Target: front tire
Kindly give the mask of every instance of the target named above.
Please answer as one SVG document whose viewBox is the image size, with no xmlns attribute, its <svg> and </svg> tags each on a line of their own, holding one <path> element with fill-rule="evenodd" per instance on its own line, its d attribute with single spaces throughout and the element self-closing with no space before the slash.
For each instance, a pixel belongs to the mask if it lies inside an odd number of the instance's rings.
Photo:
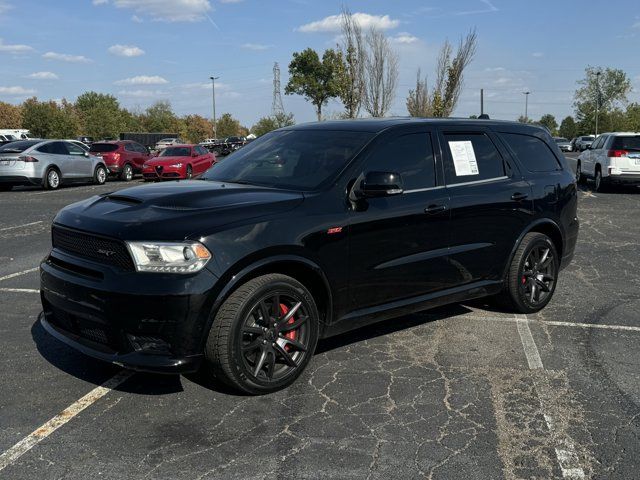
<svg viewBox="0 0 640 480">
<path fill-rule="evenodd" d="M 229 296 L 217 312 L 206 343 L 205 354 L 208 366 L 212 367 L 214 375 L 232 387 L 245 393 L 256 395 L 274 392 L 292 384 L 302 372 L 312 357 L 318 338 L 319 319 L 316 304 L 310 292 L 297 280 L 281 274 L 268 274 L 248 281 Z"/>
<path fill-rule="evenodd" d="M 582 172 L 581 168 L 581 164 L 578 160 L 576 167 L 576 182 L 579 184 L 583 184 L 585 180 L 585 178 Z"/>
<path fill-rule="evenodd" d="M 105 167 L 101 165 L 98 165 L 95 170 L 94 175 L 94 183 L 98 185 L 102 185 L 105 184 L 107 177 L 107 172 Z"/>
<path fill-rule="evenodd" d="M 192 167 L 191 165 L 187 165 L 186 170 L 186 179 L 192 179 L 193 176 Z"/>
<path fill-rule="evenodd" d="M 526 234 L 516 251 L 509 267 L 505 288 L 500 297 L 501 303 L 516 312 L 525 314 L 537 312 L 546 306 L 552 298 L 556 286 L 560 263 L 556 249 L 551 239 L 542 233 L 532 232 Z"/>
</svg>

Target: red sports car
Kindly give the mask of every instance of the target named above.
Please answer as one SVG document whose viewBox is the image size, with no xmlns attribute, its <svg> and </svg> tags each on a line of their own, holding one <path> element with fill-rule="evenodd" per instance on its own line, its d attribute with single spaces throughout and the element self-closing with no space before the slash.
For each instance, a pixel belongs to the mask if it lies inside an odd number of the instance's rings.
<svg viewBox="0 0 640 480">
<path fill-rule="evenodd" d="M 210 153 L 207 149 L 199 145 L 174 145 L 163 149 L 159 155 L 145 162 L 143 168 L 143 176 L 145 180 L 164 180 L 187 179 L 199 176 L 210 168 L 217 160 L 214 154 Z"/>
</svg>

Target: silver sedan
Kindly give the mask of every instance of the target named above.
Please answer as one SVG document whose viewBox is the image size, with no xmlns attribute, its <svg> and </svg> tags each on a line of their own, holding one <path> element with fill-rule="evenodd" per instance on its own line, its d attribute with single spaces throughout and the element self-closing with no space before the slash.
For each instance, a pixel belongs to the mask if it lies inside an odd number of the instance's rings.
<svg viewBox="0 0 640 480">
<path fill-rule="evenodd" d="M 56 189 L 62 184 L 78 182 L 93 182 L 97 184 L 104 184 L 107 178 L 107 170 L 101 158 L 91 155 L 79 146 L 71 142 L 60 140 L 22 140 L 9 143 L 0 147 L 0 191 L 6 191 L 17 185 L 34 185 L 41 186 L 47 189 Z"/>
</svg>

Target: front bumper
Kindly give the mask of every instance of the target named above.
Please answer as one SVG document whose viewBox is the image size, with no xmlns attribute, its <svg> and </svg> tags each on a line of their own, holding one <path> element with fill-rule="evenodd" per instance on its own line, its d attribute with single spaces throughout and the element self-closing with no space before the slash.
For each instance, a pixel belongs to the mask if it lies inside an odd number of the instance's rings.
<svg viewBox="0 0 640 480">
<path fill-rule="evenodd" d="M 41 323 L 50 334 L 72 347 L 89 356 L 134 370 L 161 373 L 185 373 L 197 370 L 202 362 L 205 342 L 217 278 L 206 268 L 194 275 L 147 274 L 127 271 L 75 257 L 55 249 L 40 265 L 41 297 L 43 309 Z"/>
<path fill-rule="evenodd" d="M 142 173 L 145 180 L 169 180 L 186 179 L 186 167 L 183 165 L 182 167 L 162 166 L 162 168 L 158 168 L 155 166 L 145 166 Z"/>
</svg>

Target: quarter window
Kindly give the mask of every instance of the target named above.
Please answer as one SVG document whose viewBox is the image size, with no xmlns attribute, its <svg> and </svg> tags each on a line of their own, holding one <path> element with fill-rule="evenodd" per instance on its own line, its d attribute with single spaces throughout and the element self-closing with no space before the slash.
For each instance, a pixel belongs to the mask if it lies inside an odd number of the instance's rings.
<svg viewBox="0 0 640 480">
<path fill-rule="evenodd" d="M 435 187 L 435 177 L 434 158 L 431 135 L 426 133 L 420 133 L 404 134 L 378 145 L 368 159 L 366 165 L 367 171 L 395 172 L 401 175 L 404 190 L 409 190 Z"/>
<path fill-rule="evenodd" d="M 548 172 L 557 170 L 561 168 L 555 156 L 549 147 L 540 139 L 534 136 L 519 134 L 503 133 L 502 137 L 513 151 L 520 162 L 529 172 Z"/>
<path fill-rule="evenodd" d="M 445 172 L 447 184 L 453 184 L 485 180 L 503 177 L 506 175 L 505 165 L 502 157 L 491 139 L 485 133 L 445 133 L 444 136 L 450 159 L 445 163 Z"/>
</svg>

